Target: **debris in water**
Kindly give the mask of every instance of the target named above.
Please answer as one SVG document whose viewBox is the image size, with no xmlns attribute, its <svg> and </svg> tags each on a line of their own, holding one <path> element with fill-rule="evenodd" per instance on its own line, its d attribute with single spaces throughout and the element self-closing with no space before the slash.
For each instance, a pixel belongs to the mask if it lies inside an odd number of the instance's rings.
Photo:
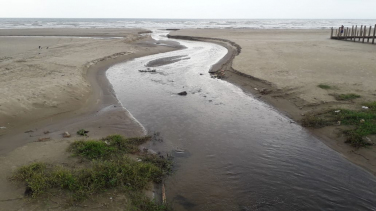
<svg viewBox="0 0 376 211">
<path fill-rule="evenodd" d="M 47 138 L 40 138 L 39 137 L 38 142 L 42 142 L 47 141 L 51 139 L 50 137 L 45 137 Z"/>
<path fill-rule="evenodd" d="M 148 70 L 139 70 L 139 72 L 156 72 L 156 69 L 151 70 L 147 69 Z"/>
<path fill-rule="evenodd" d="M 6 127 L 0 127 L 0 129 L 6 129 Z"/>
<path fill-rule="evenodd" d="M 68 138 L 72 136 L 68 133 L 70 132 L 65 132 L 62 134 L 64 138 Z"/>
<path fill-rule="evenodd" d="M 31 133 L 35 131 L 32 130 L 28 130 L 28 131 L 23 132 L 25 133 Z"/>
<path fill-rule="evenodd" d="M 181 96 L 186 96 L 187 94 L 187 92 L 185 91 L 181 92 L 177 94 Z"/>
<path fill-rule="evenodd" d="M 362 109 L 366 109 L 366 110 L 370 108 L 366 106 L 362 106 Z"/>
<path fill-rule="evenodd" d="M 47 131 L 44 131 L 44 134 L 49 134 L 51 132 Z"/>
<path fill-rule="evenodd" d="M 336 110 L 335 113 L 338 113 L 342 110 Z"/>
</svg>

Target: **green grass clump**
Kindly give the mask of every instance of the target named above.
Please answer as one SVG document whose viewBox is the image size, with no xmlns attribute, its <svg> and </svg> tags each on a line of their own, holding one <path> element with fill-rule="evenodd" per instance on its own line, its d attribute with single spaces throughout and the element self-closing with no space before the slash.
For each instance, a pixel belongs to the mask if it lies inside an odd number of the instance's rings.
<svg viewBox="0 0 376 211">
<path fill-rule="evenodd" d="M 364 139 L 365 136 L 373 134 L 376 134 L 376 109 L 374 110 L 371 109 L 367 110 L 356 111 L 344 109 L 337 113 L 333 114 L 335 121 L 340 121 L 342 125 L 347 125 L 354 126 L 354 129 L 345 130 L 344 132 L 347 137 L 346 143 L 348 143 L 353 146 L 358 148 L 359 147 L 363 147 L 369 145 L 369 143 L 365 142 Z M 374 102 L 367 105 L 376 105 L 376 102 Z M 335 112 L 330 112 L 333 113 Z"/>
<path fill-rule="evenodd" d="M 129 153 L 136 153 L 140 151 L 138 147 L 140 145 L 151 139 L 151 137 L 149 136 L 137 138 L 125 138 L 119 135 L 113 135 L 105 138 L 99 141 L 76 141 L 67 149 L 74 154 L 72 155 L 80 156 L 91 160 L 94 159 L 106 159 L 110 157 L 122 155 Z"/>
<path fill-rule="evenodd" d="M 81 129 L 76 132 L 77 134 L 78 135 L 83 136 L 87 136 L 87 133 L 90 132 L 85 130 L 85 129 Z"/>
<path fill-rule="evenodd" d="M 75 155 L 92 160 L 84 167 L 75 169 L 44 163 L 35 163 L 19 168 L 10 179 L 14 181 L 25 182 L 28 194 L 33 198 L 37 198 L 44 194 L 51 193 L 55 191 L 64 191 L 65 195 L 69 196 L 69 201 L 80 201 L 85 199 L 92 194 L 100 194 L 110 189 L 117 188 L 127 191 L 134 205 L 134 210 L 167 210 L 167 207 L 163 205 L 158 205 L 143 195 L 142 191 L 152 182 L 160 183 L 164 177 L 171 169 L 172 162 L 159 156 L 146 154 L 142 155 L 139 160 L 132 159 L 125 154 L 130 153 L 139 152 L 138 146 L 151 138 L 149 137 L 133 138 L 127 139 L 115 134 L 102 140 L 81 141 L 77 141 L 71 144 L 68 149 Z"/>
<path fill-rule="evenodd" d="M 364 138 L 369 135 L 376 134 L 376 102 L 370 102 L 362 104 L 366 106 L 370 109 L 357 110 L 339 109 L 335 109 L 322 113 L 318 115 L 308 115 L 302 119 L 302 125 L 306 127 L 314 127 L 318 128 L 330 125 L 337 125 L 339 121 L 341 125 L 352 126 L 352 129 L 348 129 L 343 131 L 346 136 L 346 142 L 353 146 L 358 148 L 370 145 L 370 143 L 366 142 Z M 334 112 L 338 110 L 340 112 Z"/>
<path fill-rule="evenodd" d="M 322 89 L 331 89 L 334 88 L 330 86 L 325 84 L 319 84 L 318 87 Z"/>
<path fill-rule="evenodd" d="M 341 101 L 354 100 L 352 99 L 360 98 L 361 96 L 356 94 L 350 93 L 349 94 L 345 94 L 335 95 L 335 99 Z"/>
<path fill-rule="evenodd" d="M 143 162 L 150 163 L 156 166 L 162 170 L 163 172 L 163 174 L 169 174 L 172 170 L 172 163 L 171 159 L 166 159 L 157 155 L 150 154 L 146 154 L 141 157 L 140 157 Z"/>
<path fill-rule="evenodd" d="M 142 190 L 151 182 L 161 182 L 162 178 L 164 174 L 161 168 L 151 163 L 134 161 L 126 157 L 122 159 L 110 161 L 102 161 L 102 160 L 93 162 L 90 168 L 73 170 L 59 166 L 49 166 L 47 169 L 47 164 L 39 163 L 23 167 L 16 171 L 11 179 L 18 181 L 24 181 L 31 190 L 31 196 L 34 198 L 52 189 L 59 189 L 69 191 L 74 197 L 75 200 L 80 200 L 85 198 L 91 194 L 104 192 L 105 190 L 117 187 L 124 187 L 129 190 L 136 191 Z M 45 166 L 45 168 L 34 168 L 37 165 Z"/>
<path fill-rule="evenodd" d="M 322 117 L 313 115 L 314 114 L 308 114 L 310 115 L 306 115 L 301 121 L 302 126 L 307 127 L 311 127 L 318 128 L 323 127 L 328 125 L 328 122 L 324 119 Z"/>
<path fill-rule="evenodd" d="M 372 112 L 376 112 L 376 102 L 367 102 L 369 103 L 364 103 L 364 106 L 367 106 L 370 110 Z"/>
</svg>

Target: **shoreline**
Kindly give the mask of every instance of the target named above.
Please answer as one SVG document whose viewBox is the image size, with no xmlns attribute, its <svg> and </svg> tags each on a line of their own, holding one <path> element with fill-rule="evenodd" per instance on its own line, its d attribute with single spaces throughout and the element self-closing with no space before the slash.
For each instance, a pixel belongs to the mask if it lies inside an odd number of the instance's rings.
<svg viewBox="0 0 376 211">
<path fill-rule="evenodd" d="M 269 81 L 244 73 L 234 68 L 233 65 L 235 58 L 241 54 L 242 47 L 233 41 L 220 38 L 214 38 L 197 36 L 177 35 L 169 33 L 168 38 L 206 42 L 218 44 L 228 49 L 228 53 L 226 55 L 220 62 L 213 66 L 209 73 L 215 73 L 225 69 L 226 76 L 221 79 L 240 87 L 245 93 L 250 93 L 256 98 L 272 106 L 280 112 L 293 120 L 291 123 L 299 124 L 304 116 L 303 114 L 312 112 L 311 105 L 307 108 L 298 106 L 296 101 L 299 101 L 299 104 L 305 105 L 310 103 L 296 96 L 283 97 L 287 94 L 284 89 L 280 89 L 274 84 Z M 308 128 L 301 126 L 317 137 L 326 145 L 341 155 L 349 161 L 361 167 L 376 176 L 376 156 L 374 155 L 375 149 L 371 150 L 364 148 L 356 149 L 345 143 L 345 139 L 344 135 L 338 135 L 340 128 L 335 126 L 329 126 L 322 128 Z M 325 110 L 325 102 L 324 105 L 313 105 Z"/>
</svg>

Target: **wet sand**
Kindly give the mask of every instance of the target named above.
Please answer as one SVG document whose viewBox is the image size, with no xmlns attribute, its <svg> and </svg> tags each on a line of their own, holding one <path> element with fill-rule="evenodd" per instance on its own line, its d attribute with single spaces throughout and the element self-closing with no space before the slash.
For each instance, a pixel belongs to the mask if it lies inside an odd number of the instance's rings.
<svg viewBox="0 0 376 211">
<path fill-rule="evenodd" d="M 294 120 L 298 122 L 308 113 L 321 111 L 331 108 L 343 108 L 360 109 L 363 101 L 376 101 L 375 88 L 376 73 L 374 68 L 376 64 L 376 50 L 374 45 L 340 41 L 329 39 L 330 30 L 261 30 L 239 29 L 185 29 L 169 33 L 172 37 L 191 40 L 198 40 L 220 44 L 229 49 L 229 53 L 213 70 L 223 69 L 227 70 L 225 80 L 237 85 L 245 91 L 253 94 L 257 97 L 273 106 Z M 349 160 L 376 174 L 376 150 L 374 146 L 369 148 L 355 149 L 344 143 L 345 138 L 341 134 L 339 125 L 324 128 L 310 130 L 326 144 L 343 155 Z M 351 102 L 341 102 L 335 100 L 332 94 L 345 94 L 348 93 L 355 93 L 363 96 Z M 332 90 L 324 90 L 316 87 L 320 84 L 327 84 L 336 88 Z"/>
<path fill-rule="evenodd" d="M 0 37 L 0 86 L 3 90 L 0 94 L 0 127 L 7 127 L 0 130 L 0 185 L 3 189 L 0 193 L 0 206 L 5 210 L 18 210 L 26 207 L 41 210 L 40 204 L 31 204 L 23 199 L 24 186 L 18 187 L 6 180 L 15 168 L 36 161 L 52 162 L 61 164 L 68 163 L 74 164 L 74 159 L 70 158 L 64 150 L 73 140 L 82 139 L 75 134 L 77 130 L 84 128 L 89 131 L 89 138 L 99 138 L 112 134 L 120 134 L 127 137 L 140 136 L 145 134 L 144 128 L 120 105 L 105 74 L 106 70 L 112 65 L 139 57 L 174 50 L 181 48 L 175 43 L 167 42 L 163 45 L 156 45 L 149 35 L 138 35 L 143 29 L 117 30 L 109 30 L 101 29 L 95 31 L 95 36 L 120 36 L 124 38 L 110 39 L 97 39 L 72 37 L 68 38 L 59 36 L 68 36 L 66 30 L 53 29 L 54 33 L 49 35 L 51 30 L 47 30 L 49 37 L 29 37 L 28 30 L 15 30 L 13 34 L 21 37 Z M 78 29 L 71 33 L 75 36 L 85 36 L 85 29 Z M 67 130 L 73 137 L 65 139 L 61 134 Z M 99 200 L 83 210 L 100 205 L 103 201 Z M 46 35 L 44 30 L 40 30 L 40 34 Z M 0 35 L 4 34 L 0 29 Z"/>
</svg>

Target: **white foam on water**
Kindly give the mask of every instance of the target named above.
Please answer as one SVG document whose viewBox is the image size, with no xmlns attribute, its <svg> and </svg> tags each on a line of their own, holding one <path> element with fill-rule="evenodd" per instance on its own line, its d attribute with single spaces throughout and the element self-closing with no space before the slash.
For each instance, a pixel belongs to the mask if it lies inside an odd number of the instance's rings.
<svg viewBox="0 0 376 211">
<path fill-rule="evenodd" d="M 4 18 L 0 18 L 0 29 L 34 28 L 155 28 L 153 29 L 162 28 L 240 28 L 263 29 L 327 29 L 333 27 L 338 27 L 342 25 L 346 27 L 354 25 L 372 25 L 376 24 L 376 20 L 374 19 L 363 20 L 355 19 L 24 19 Z"/>
</svg>

